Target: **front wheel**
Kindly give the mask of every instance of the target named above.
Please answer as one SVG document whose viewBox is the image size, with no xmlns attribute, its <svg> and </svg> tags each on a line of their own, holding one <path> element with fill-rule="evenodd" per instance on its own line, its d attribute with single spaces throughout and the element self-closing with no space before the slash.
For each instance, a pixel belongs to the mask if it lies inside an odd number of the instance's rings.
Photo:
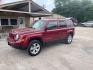
<svg viewBox="0 0 93 70">
<path fill-rule="evenodd" d="M 27 50 L 29 54 L 29 55 L 34 56 L 38 55 L 41 51 L 41 46 L 42 46 L 40 41 L 36 40 L 32 40 L 29 45 L 28 49 Z"/>
<path fill-rule="evenodd" d="M 65 42 L 67 44 L 71 44 L 73 39 L 73 36 L 70 34 L 66 37 Z"/>
</svg>

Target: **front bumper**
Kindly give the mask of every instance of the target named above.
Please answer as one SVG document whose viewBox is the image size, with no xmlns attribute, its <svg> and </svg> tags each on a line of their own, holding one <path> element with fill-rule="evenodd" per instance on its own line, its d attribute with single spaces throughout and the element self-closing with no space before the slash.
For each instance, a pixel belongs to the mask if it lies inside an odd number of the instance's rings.
<svg viewBox="0 0 93 70">
<path fill-rule="evenodd" d="M 17 49 L 21 49 L 24 50 L 28 48 L 24 46 L 24 42 L 22 41 L 20 41 L 16 42 L 11 39 L 7 38 L 8 44 L 10 46 Z"/>
<path fill-rule="evenodd" d="M 14 48 L 24 50 L 28 48 L 25 47 L 20 45 L 12 44 L 11 45 L 8 41 L 8 45 Z"/>
</svg>

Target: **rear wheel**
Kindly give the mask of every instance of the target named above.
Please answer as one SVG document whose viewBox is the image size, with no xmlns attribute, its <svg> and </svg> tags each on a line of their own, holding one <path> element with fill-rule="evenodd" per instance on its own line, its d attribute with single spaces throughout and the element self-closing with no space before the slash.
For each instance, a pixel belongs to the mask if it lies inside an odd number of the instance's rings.
<svg viewBox="0 0 93 70">
<path fill-rule="evenodd" d="M 71 44 L 73 39 L 73 36 L 70 34 L 66 37 L 65 42 L 67 44 Z"/>
<path fill-rule="evenodd" d="M 40 41 L 36 40 L 32 40 L 29 45 L 28 49 L 26 50 L 28 51 L 29 55 L 34 56 L 38 55 L 41 51 L 41 47 L 42 45 Z"/>
</svg>

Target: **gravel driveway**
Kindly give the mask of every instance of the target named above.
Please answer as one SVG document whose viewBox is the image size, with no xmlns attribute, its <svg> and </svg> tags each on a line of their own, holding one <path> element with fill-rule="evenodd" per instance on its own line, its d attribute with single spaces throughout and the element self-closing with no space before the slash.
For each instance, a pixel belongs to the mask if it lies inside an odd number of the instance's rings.
<svg viewBox="0 0 93 70">
<path fill-rule="evenodd" d="M 37 56 L 33 57 L 30 56 L 24 51 L 12 48 L 9 46 L 8 46 L 6 41 L 4 40 L 0 40 L 0 70 L 93 70 L 93 28 L 89 28 L 77 27 L 76 29 L 76 33 L 72 44 L 68 45 L 64 44 L 60 42 L 61 43 L 58 43 L 47 45 L 47 47 L 43 48 L 42 52 Z"/>
</svg>

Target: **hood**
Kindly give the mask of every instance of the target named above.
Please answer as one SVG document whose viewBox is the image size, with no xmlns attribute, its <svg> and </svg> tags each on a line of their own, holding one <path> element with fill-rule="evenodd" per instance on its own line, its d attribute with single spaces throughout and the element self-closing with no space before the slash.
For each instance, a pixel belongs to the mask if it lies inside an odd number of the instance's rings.
<svg viewBox="0 0 93 70">
<path fill-rule="evenodd" d="M 36 30 L 32 28 L 23 28 L 19 29 L 15 29 L 11 30 L 11 33 L 16 34 L 18 33 L 19 34 L 32 33 L 36 32 L 38 30 Z"/>
</svg>

